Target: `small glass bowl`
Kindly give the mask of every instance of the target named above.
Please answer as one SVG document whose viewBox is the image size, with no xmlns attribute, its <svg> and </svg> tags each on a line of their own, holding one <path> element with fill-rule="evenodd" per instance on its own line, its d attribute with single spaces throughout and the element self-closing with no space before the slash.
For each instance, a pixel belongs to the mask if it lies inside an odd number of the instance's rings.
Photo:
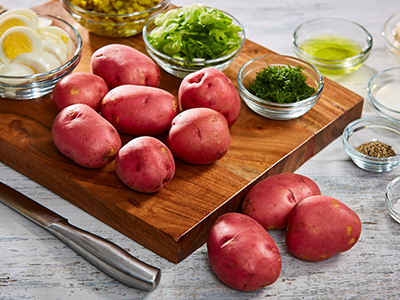
<svg viewBox="0 0 400 300">
<path fill-rule="evenodd" d="M 216 59 L 199 61 L 190 61 L 175 59 L 160 52 L 151 45 L 147 37 L 156 26 L 154 20 L 156 16 L 152 17 L 143 29 L 143 38 L 147 52 L 157 63 L 162 68 L 167 72 L 178 78 L 183 78 L 192 73 L 206 67 L 212 67 L 222 71 L 226 69 L 240 54 L 245 41 L 245 31 L 243 25 L 233 16 L 225 12 L 222 12 L 226 15 L 231 18 L 234 24 L 240 27 L 242 31 L 238 33 L 241 40 L 240 46 L 235 50 L 229 54 Z"/>
<path fill-rule="evenodd" d="M 384 44 L 386 48 L 393 56 L 400 64 L 400 41 L 396 41 L 394 34 L 394 29 L 395 31 L 396 26 L 400 24 L 400 12 L 398 12 L 390 17 L 385 23 L 383 27 L 382 36 L 383 36 Z M 398 34 L 400 37 L 400 32 Z"/>
<path fill-rule="evenodd" d="M 240 69 L 237 76 L 238 88 L 239 94 L 250 109 L 256 113 L 266 118 L 277 120 L 287 120 L 297 118 L 301 116 L 311 109 L 318 101 L 321 97 L 324 86 L 324 80 L 322 75 L 314 66 L 295 57 L 271 54 L 257 57 L 244 64 Z M 259 71 L 270 66 L 289 66 L 293 67 L 300 66 L 304 68 L 303 71 L 307 78 L 306 83 L 316 89 L 316 93 L 309 98 L 293 103 L 277 103 L 264 100 L 254 95 L 246 89 L 256 76 Z"/>
<path fill-rule="evenodd" d="M 52 26 L 56 26 L 65 30 L 70 36 L 74 44 L 75 48 L 74 52 L 66 63 L 58 68 L 57 68 L 45 73 L 36 74 L 28 76 L 5 76 L 0 75 L 0 97 L 4 98 L 20 100 L 27 100 L 39 98 L 51 92 L 56 83 L 61 79 L 72 72 L 80 62 L 82 49 L 82 39 L 78 31 L 67 22 L 59 17 L 45 14 L 37 13 L 38 17 L 48 19 L 52 21 Z"/>
<path fill-rule="evenodd" d="M 384 70 L 378 73 L 371 78 L 367 86 L 368 97 L 368 101 L 371 106 L 375 112 L 379 115 L 398 121 L 400 121 L 400 106 L 399 102 L 400 88 L 400 67 L 396 67 L 398 68 L 393 68 Z"/>
<path fill-rule="evenodd" d="M 98 13 L 86 10 L 73 4 L 67 0 L 59 0 L 63 6 L 71 15 L 76 21 L 91 32 L 99 36 L 115 38 L 122 37 L 129 37 L 141 33 L 143 28 L 150 18 L 168 8 L 172 0 L 162 0 L 155 6 L 149 9 L 143 11 L 120 15 L 114 14 Z"/>
<path fill-rule="evenodd" d="M 318 18 L 302 23 L 294 32 L 292 40 L 294 47 L 294 51 L 298 57 L 312 64 L 324 74 L 337 75 L 342 75 L 351 73 L 360 68 L 365 61 L 369 57 L 373 43 L 373 39 L 370 33 L 362 26 L 354 22 L 338 18 Z M 316 39 L 325 39 L 325 44 L 318 46 L 322 48 L 327 47 L 327 37 L 331 41 L 337 38 L 346 39 L 346 43 L 342 40 L 340 44 L 354 44 L 361 48 L 360 53 L 348 58 L 340 59 L 326 59 L 312 55 L 303 50 L 304 44 Z"/>
<path fill-rule="evenodd" d="M 367 117 L 365 118 L 361 118 L 350 123 L 345 129 L 342 136 L 343 147 L 349 156 L 358 167 L 364 170 L 372 172 L 388 172 L 400 164 L 400 123 L 383 117 Z M 397 155 L 386 158 L 379 158 L 366 155 L 357 151 L 356 148 L 362 144 L 377 141 L 390 145 Z"/>
<path fill-rule="evenodd" d="M 389 214 L 396 222 L 400 223 L 400 176 L 399 176 L 395 178 L 387 185 L 385 193 L 385 205 L 387 210 Z"/>
</svg>

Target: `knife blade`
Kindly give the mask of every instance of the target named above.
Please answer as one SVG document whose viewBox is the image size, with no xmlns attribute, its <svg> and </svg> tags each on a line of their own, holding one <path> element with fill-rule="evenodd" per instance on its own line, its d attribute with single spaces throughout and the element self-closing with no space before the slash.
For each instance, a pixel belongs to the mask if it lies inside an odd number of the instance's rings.
<svg viewBox="0 0 400 300">
<path fill-rule="evenodd" d="M 72 225 L 68 221 L 68 220 L 30 198 L 15 190 L 4 183 L 0 182 L 0 201 L 38 225 L 44 228 L 82 256 L 105 273 L 123 283 L 129 286 L 142 290 L 150 292 L 154 290 L 159 284 L 161 277 L 161 270 L 144 262 L 137 259 L 115 244 L 107 240 Z"/>
</svg>

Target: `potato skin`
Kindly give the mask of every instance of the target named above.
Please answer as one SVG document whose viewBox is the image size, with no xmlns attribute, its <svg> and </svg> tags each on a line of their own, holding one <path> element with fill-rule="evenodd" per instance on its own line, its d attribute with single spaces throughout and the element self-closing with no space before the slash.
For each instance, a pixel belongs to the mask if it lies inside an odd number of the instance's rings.
<svg viewBox="0 0 400 300">
<path fill-rule="evenodd" d="M 214 110 L 207 108 L 194 108 L 183 111 L 174 118 L 167 138 L 166 143 L 175 157 L 187 163 L 201 165 L 210 164 L 220 159 L 225 156 L 229 149 L 231 144 L 231 138 L 228 125 L 226 120 L 222 114 Z"/>
<path fill-rule="evenodd" d="M 287 217 L 293 207 L 297 203 L 310 196 L 317 195 L 321 195 L 320 189 L 314 181 L 307 177 L 299 174 L 289 173 L 283 173 L 268 177 L 259 182 L 250 189 L 243 200 L 241 208 L 241 212 L 248 215 L 257 221 L 267 230 L 286 228 L 287 224 Z"/>
<path fill-rule="evenodd" d="M 232 288 L 244 291 L 252 291 L 273 284 L 280 276 L 282 264 L 279 250 L 274 240 L 264 228 L 253 219 L 245 215 L 233 212 L 224 214 L 219 217 L 213 225 L 208 235 L 207 242 L 208 257 L 212 268 L 219 279 L 227 285 Z"/>
<path fill-rule="evenodd" d="M 322 195 L 309 197 L 298 203 L 292 210 L 289 215 L 287 232 L 285 240 L 288 250 L 295 256 L 301 259 L 309 261 L 320 261 L 328 259 L 338 253 L 344 252 L 352 248 L 356 243 L 360 237 L 362 226 L 359 216 L 342 202 L 332 197 Z"/>
<path fill-rule="evenodd" d="M 178 94 L 178 100 L 183 110 L 199 107 L 205 107 L 213 109 L 220 112 L 227 119 L 229 127 L 233 125 L 239 116 L 241 105 L 240 97 L 235 86 L 229 78 L 222 72 L 212 67 L 208 67 L 190 74 L 183 79 L 179 87 Z"/>
<path fill-rule="evenodd" d="M 133 139 L 123 146 L 116 156 L 115 163 L 115 169 L 118 176 L 124 184 L 136 191 L 146 193 L 153 193 L 160 190 L 174 177 L 175 171 L 175 163 L 172 154 L 166 145 L 156 138 L 147 136 L 144 136 Z"/>
<path fill-rule="evenodd" d="M 178 104 L 176 98 L 170 93 L 164 90 L 157 88 L 145 86 L 123 85 L 115 88 L 108 92 L 101 103 L 100 109 L 102 116 L 108 120 L 119 132 L 135 136 L 141 136 L 146 135 L 151 136 L 164 134 L 169 130 L 172 121 L 178 112 Z"/>
<path fill-rule="evenodd" d="M 159 85 L 161 76 L 159 68 L 153 60 L 141 52 L 129 46 L 122 44 L 109 44 L 98 49 L 92 54 L 91 61 L 91 68 L 93 73 L 103 78 L 107 84 L 110 90 L 120 85 L 129 84 L 157 87 Z"/>
<path fill-rule="evenodd" d="M 59 111 L 70 105 L 80 103 L 87 104 L 95 110 L 100 111 L 100 103 L 109 90 L 107 85 L 102 78 L 94 74 L 83 72 L 76 72 L 67 75 L 59 81 L 56 84 L 51 94 L 51 99 Z"/>
<path fill-rule="evenodd" d="M 103 118 L 92 108 L 85 104 L 73 104 L 60 111 L 54 120 L 51 133 L 55 145 L 61 153 L 83 167 L 90 168 L 101 168 L 112 162 L 117 154 L 121 147 L 121 140 L 117 131 L 108 121 Z"/>
</svg>

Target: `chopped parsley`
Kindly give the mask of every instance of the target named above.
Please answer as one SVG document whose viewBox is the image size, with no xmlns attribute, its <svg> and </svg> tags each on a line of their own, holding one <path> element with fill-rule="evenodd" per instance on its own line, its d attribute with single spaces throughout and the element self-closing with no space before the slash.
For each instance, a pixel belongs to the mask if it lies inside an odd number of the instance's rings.
<svg viewBox="0 0 400 300">
<path fill-rule="evenodd" d="M 283 103 L 294 103 L 308 98 L 316 92 L 316 89 L 310 86 L 306 82 L 307 78 L 303 73 L 304 68 L 300 66 L 292 67 L 289 65 L 285 66 L 269 66 L 256 73 L 256 76 L 248 88 L 248 91 L 259 98 L 270 102 Z"/>
</svg>

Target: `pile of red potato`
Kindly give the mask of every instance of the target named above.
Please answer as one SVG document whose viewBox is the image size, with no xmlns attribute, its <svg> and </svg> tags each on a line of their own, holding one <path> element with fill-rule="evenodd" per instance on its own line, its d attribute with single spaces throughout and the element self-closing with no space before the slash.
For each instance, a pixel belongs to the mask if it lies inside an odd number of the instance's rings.
<svg viewBox="0 0 400 300">
<path fill-rule="evenodd" d="M 101 168 L 115 160 L 115 171 L 122 182 L 135 191 L 149 193 L 159 191 L 173 178 L 175 171 L 175 158 L 191 164 L 210 164 L 223 157 L 230 148 L 231 140 L 229 128 L 238 119 L 241 102 L 235 86 L 222 72 L 212 68 L 206 68 L 189 75 L 182 80 L 178 93 L 178 99 L 168 92 L 159 88 L 160 70 L 148 56 L 126 45 L 112 44 L 98 49 L 91 58 L 92 73 L 75 72 L 67 76 L 56 84 L 51 98 L 60 111 L 56 117 L 52 129 L 53 140 L 59 151 L 81 166 L 89 168 Z M 361 235 L 361 221 L 357 214 L 339 200 L 323 195 L 314 181 L 302 175 L 288 173 L 271 176 L 255 184 L 246 195 L 242 203 L 241 212 L 225 213 L 218 218 L 209 232 L 207 242 L 209 260 L 212 268 L 220 280 L 230 287 L 245 291 L 251 291 L 273 284 L 280 276 L 282 265 L 279 249 L 267 230 L 287 228 L 285 241 L 287 248 L 294 256 L 307 261 L 321 261 L 348 250 L 355 245 Z M 123 146 L 121 142 L 120 133 L 132 135 L 132 139 Z M 160 134 L 166 136 L 164 143 L 159 138 Z"/>
</svg>

